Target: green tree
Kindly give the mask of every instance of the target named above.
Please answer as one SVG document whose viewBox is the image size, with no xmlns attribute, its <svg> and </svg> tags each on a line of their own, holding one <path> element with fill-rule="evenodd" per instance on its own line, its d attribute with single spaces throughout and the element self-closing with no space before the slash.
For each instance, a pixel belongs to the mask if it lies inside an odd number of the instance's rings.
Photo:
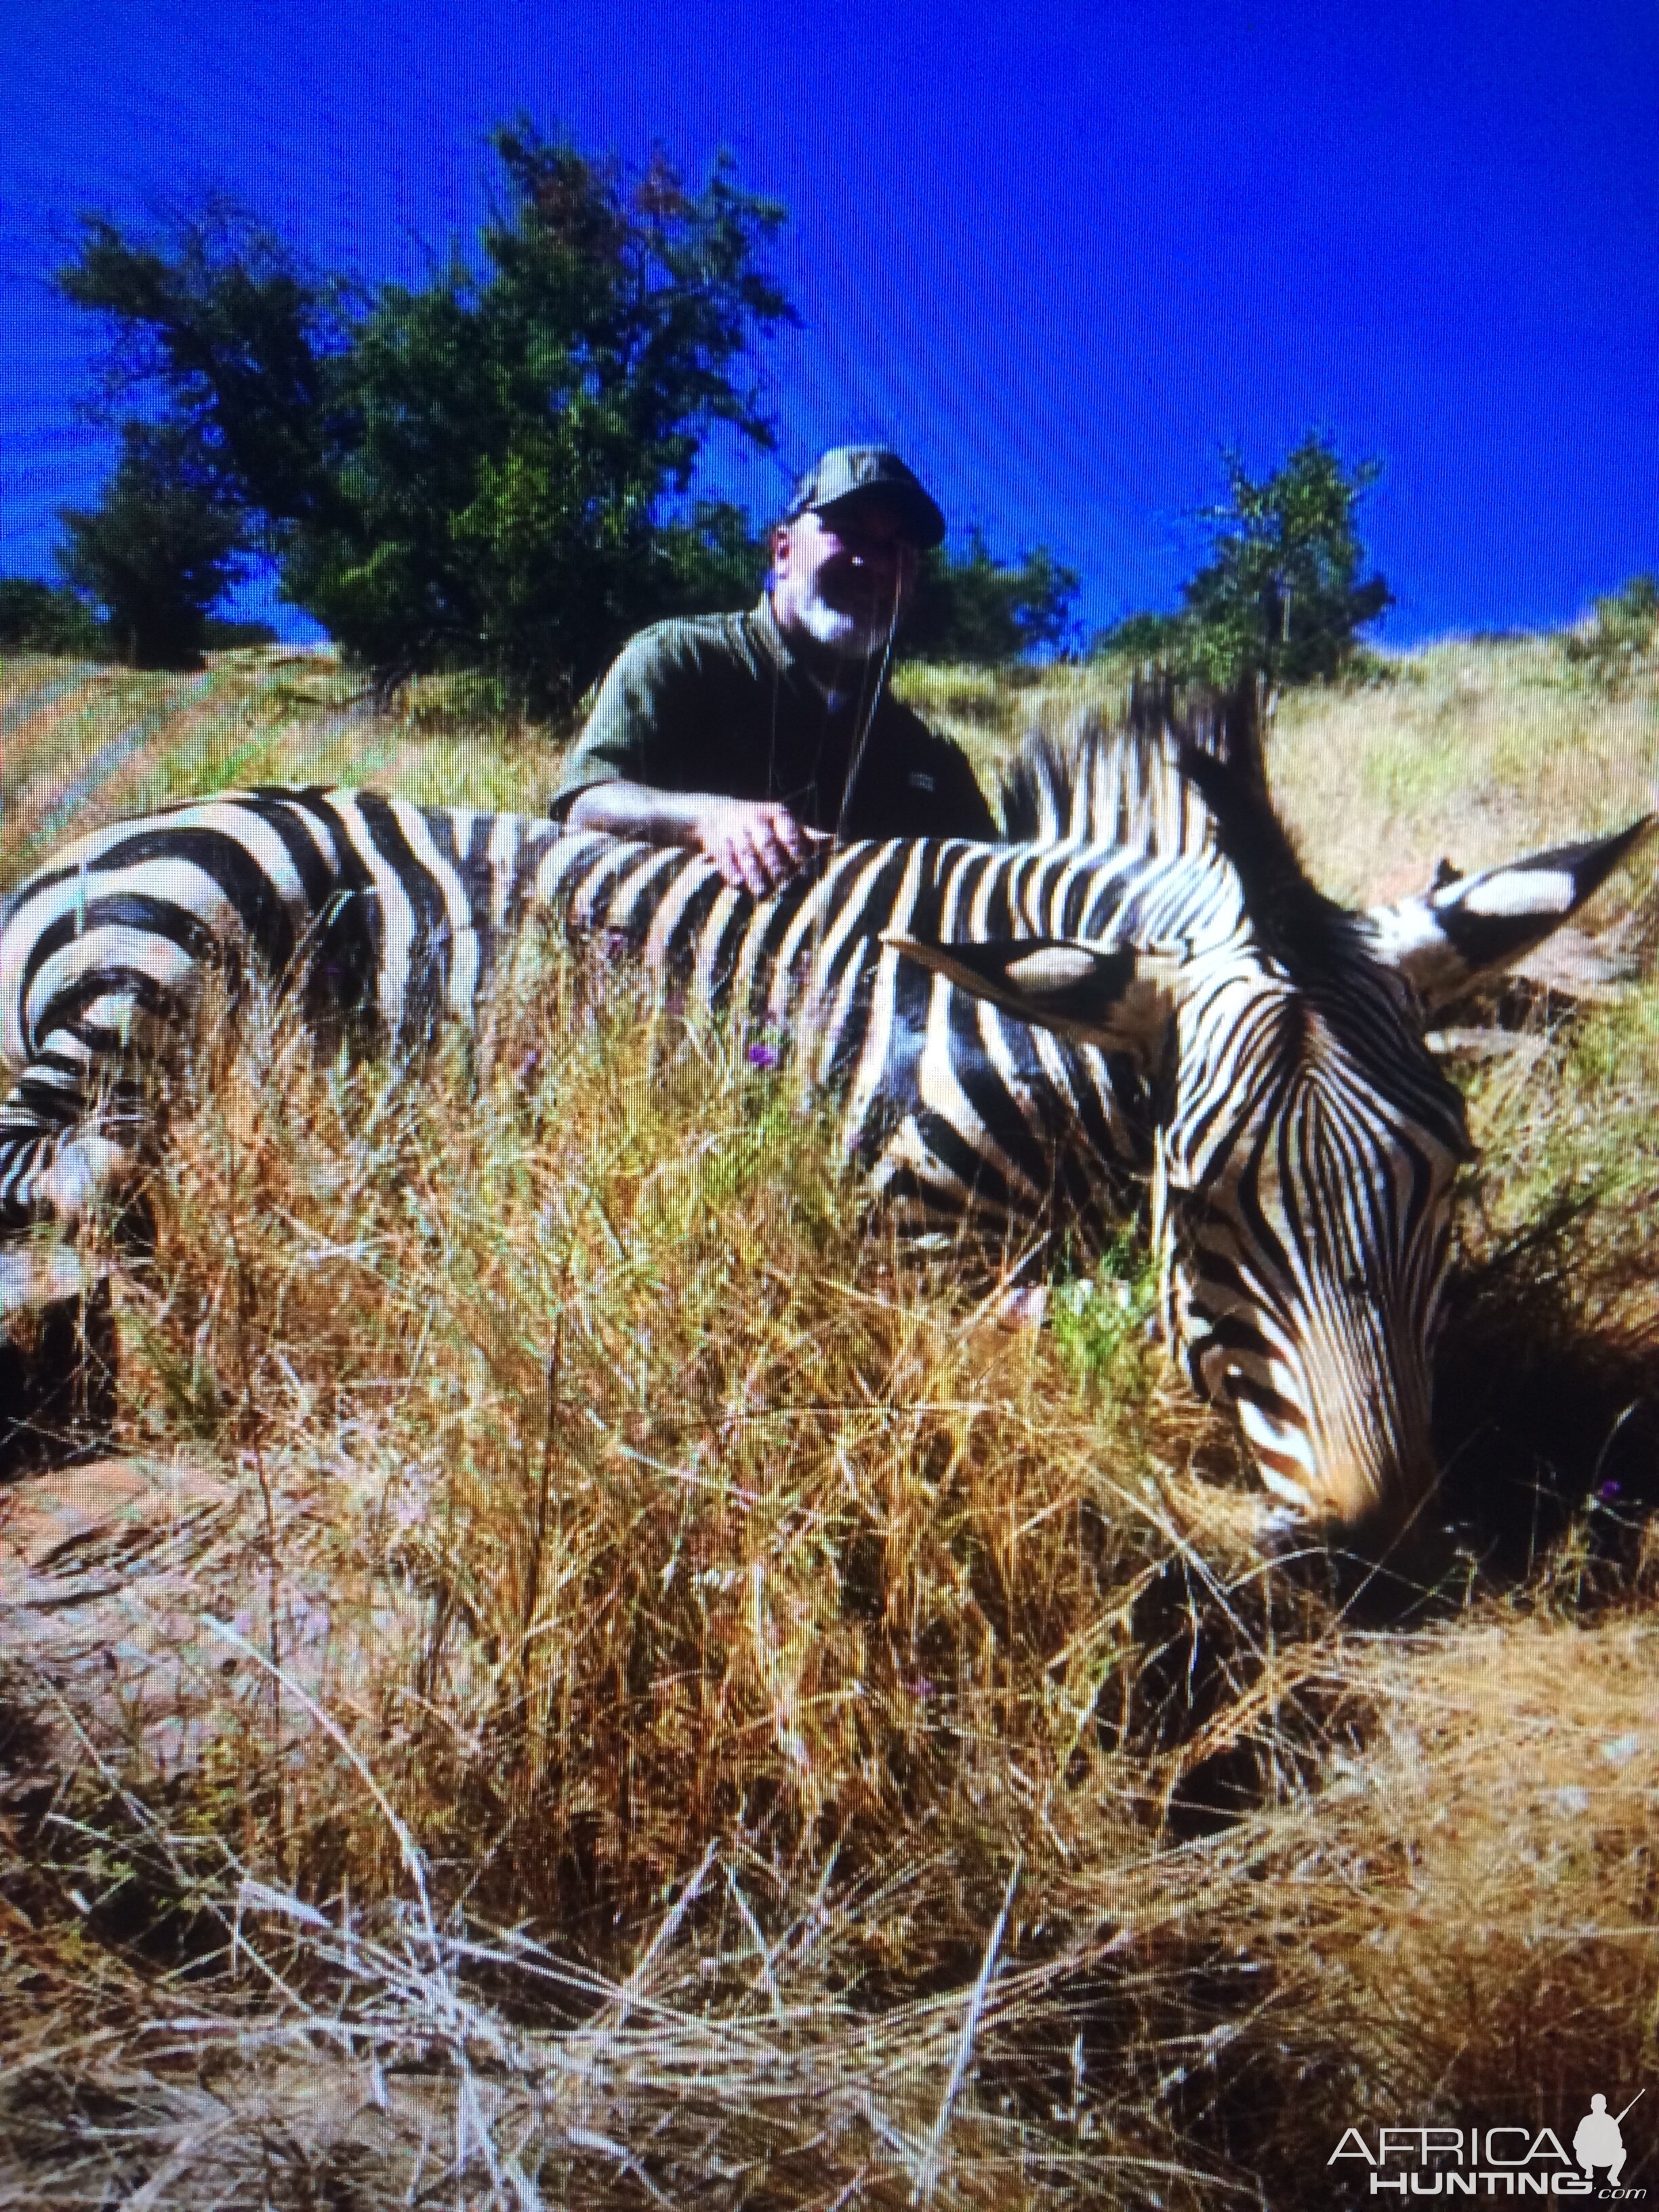
<svg viewBox="0 0 1659 2212">
<path fill-rule="evenodd" d="M 92 610 L 76 592 L 34 579 L 0 578 L 0 651 L 33 651 L 66 657 L 95 658 L 105 647 L 105 636 Z"/>
<path fill-rule="evenodd" d="M 1015 565 L 994 560 L 980 532 L 971 532 L 966 555 L 956 557 L 943 547 L 925 556 L 915 599 L 905 624 L 902 646 L 908 658 L 1003 666 L 1042 649 L 1062 647 L 1070 629 L 1071 610 L 1081 582 L 1078 573 L 1060 565 L 1045 547 L 1039 547 Z"/>
<path fill-rule="evenodd" d="M 116 333 L 106 382 L 118 397 L 140 387 L 160 391 L 168 418 L 189 428 L 198 468 L 214 470 L 224 495 L 235 498 L 269 526 L 278 547 L 287 531 L 350 512 L 338 477 L 361 430 L 340 386 L 367 296 L 341 279 L 303 273 L 276 236 L 222 199 L 212 199 L 198 216 L 177 217 L 156 239 L 134 240 L 102 216 L 85 216 L 79 255 L 57 274 L 59 289 L 70 301 L 105 316 Z"/>
<path fill-rule="evenodd" d="M 1659 578 L 1639 573 L 1617 592 L 1595 599 L 1589 620 L 1563 635 L 1563 647 L 1569 660 L 1580 664 L 1592 681 L 1615 696 L 1627 682 L 1642 672 L 1659 646 Z"/>
<path fill-rule="evenodd" d="M 199 667 L 210 610 L 240 574 L 247 529 L 241 512 L 224 497 L 215 470 L 203 462 L 188 426 L 175 422 L 154 425 L 133 422 L 124 427 L 122 454 L 96 509 L 60 511 L 68 536 L 59 562 L 70 580 L 104 605 L 110 639 L 131 665 L 150 668 Z"/>
<path fill-rule="evenodd" d="M 682 615 L 742 611 L 754 605 L 769 573 L 771 554 L 769 532 L 757 532 L 746 511 L 731 501 L 697 501 L 687 519 L 665 522 L 657 529 L 653 551 L 659 598 L 651 612 L 641 602 L 641 620 Z"/>
<path fill-rule="evenodd" d="M 674 520 L 704 436 L 719 422 L 761 447 L 773 437 L 745 357 L 793 311 L 758 261 L 783 219 L 776 204 L 739 191 L 725 156 L 694 192 L 660 155 L 638 173 L 540 137 L 523 122 L 492 135 L 501 179 L 474 264 L 458 258 L 419 289 L 386 284 L 370 295 L 302 273 L 266 234 L 222 216 L 184 226 L 167 250 L 132 241 L 98 218 L 62 281 L 68 295 L 115 319 L 126 374 L 157 379 L 235 497 L 260 520 L 287 598 L 310 611 L 383 681 L 444 665 L 483 665 L 536 707 L 574 699 L 640 622 L 728 590 L 741 528 L 714 507 Z"/>
<path fill-rule="evenodd" d="M 1311 434 L 1267 478 L 1253 480 L 1237 453 L 1226 453 L 1227 501 L 1200 512 L 1211 540 L 1212 558 L 1182 586 L 1183 610 L 1175 616 L 1136 615 L 1104 634 L 1101 645 L 1225 689 L 1255 675 L 1273 688 L 1337 676 L 1359 647 L 1359 631 L 1394 602 L 1382 576 L 1360 577 L 1366 556 L 1354 520 L 1357 503 L 1381 471 L 1374 461 L 1346 468 L 1329 440 Z"/>
</svg>

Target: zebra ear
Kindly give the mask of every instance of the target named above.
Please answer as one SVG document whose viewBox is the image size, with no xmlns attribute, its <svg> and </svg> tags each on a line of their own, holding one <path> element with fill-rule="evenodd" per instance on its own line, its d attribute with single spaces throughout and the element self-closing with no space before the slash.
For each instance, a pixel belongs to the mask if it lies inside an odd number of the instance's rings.
<svg viewBox="0 0 1659 2212">
<path fill-rule="evenodd" d="M 1550 849 L 1475 875 L 1459 876 L 1443 861 L 1428 890 L 1391 906 L 1372 908 L 1368 915 L 1376 957 L 1405 976 L 1431 1012 L 1474 984 L 1521 961 L 1587 902 L 1659 818 L 1649 814 L 1609 838 Z"/>
<path fill-rule="evenodd" d="M 1020 1021 L 1113 1051 L 1146 1050 L 1163 1035 L 1170 1018 L 1181 958 L 1176 952 L 1130 948 L 1106 951 L 1069 940 L 1039 939 L 1010 942 L 927 943 L 896 933 L 884 934 L 883 942 L 971 995 L 983 998 Z"/>
</svg>

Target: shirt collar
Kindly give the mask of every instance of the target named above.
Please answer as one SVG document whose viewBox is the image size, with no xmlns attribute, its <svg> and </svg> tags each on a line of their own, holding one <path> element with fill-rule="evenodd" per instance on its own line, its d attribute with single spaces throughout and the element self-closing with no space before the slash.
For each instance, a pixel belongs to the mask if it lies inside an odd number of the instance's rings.
<svg viewBox="0 0 1659 2212">
<path fill-rule="evenodd" d="M 750 618 L 757 641 L 763 653 L 787 675 L 797 680 L 805 675 L 778 622 L 772 606 L 769 592 L 763 592 Z"/>
<path fill-rule="evenodd" d="M 750 617 L 757 644 L 788 682 L 821 701 L 829 700 L 834 707 L 845 708 L 857 700 L 863 689 L 862 672 L 854 662 L 847 663 L 845 680 L 828 693 L 821 679 L 814 675 L 779 625 L 769 592 L 764 592 Z M 886 690 L 884 684 L 876 702 L 878 709 L 884 703 Z"/>
</svg>

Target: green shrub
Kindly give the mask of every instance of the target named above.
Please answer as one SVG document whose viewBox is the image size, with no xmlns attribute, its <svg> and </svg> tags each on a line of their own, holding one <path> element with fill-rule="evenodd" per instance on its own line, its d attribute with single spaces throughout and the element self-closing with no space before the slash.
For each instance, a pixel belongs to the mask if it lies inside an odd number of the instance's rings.
<svg viewBox="0 0 1659 2212">
<path fill-rule="evenodd" d="M 32 651 L 64 657 L 94 658 L 104 648 L 105 641 L 98 620 L 84 600 L 75 591 L 30 579 L 0 578 L 0 651 Z"/>
<path fill-rule="evenodd" d="M 1373 461 L 1346 469 L 1329 440 L 1310 434 L 1272 474 L 1257 482 L 1248 475 L 1237 453 L 1225 453 L 1228 499 L 1200 512 L 1213 556 L 1182 586 L 1185 606 L 1177 615 L 1136 614 L 1102 635 L 1097 649 L 1158 664 L 1175 674 L 1228 690 L 1254 674 L 1274 688 L 1336 677 L 1348 667 L 1359 647 L 1358 632 L 1392 604 L 1392 594 L 1381 575 L 1360 578 L 1365 556 L 1355 524 L 1354 508 L 1379 471 Z"/>
<path fill-rule="evenodd" d="M 1059 649 L 1065 642 L 1080 577 L 1040 546 L 1015 564 L 994 560 L 979 531 L 970 532 L 968 551 L 958 558 L 942 547 L 925 556 L 913 605 L 905 623 L 902 647 L 907 657 L 934 663 L 1004 667 L 1037 651 Z"/>
<path fill-rule="evenodd" d="M 1079 1380 L 1137 1396 L 1146 1388 L 1143 1353 L 1147 1326 L 1156 1308 L 1157 1269 L 1146 1246 L 1127 1235 L 1108 1247 L 1091 1273 L 1057 1285 L 1049 1304 L 1055 1339 L 1065 1364 Z"/>
<path fill-rule="evenodd" d="M 208 611 L 240 574 L 239 555 L 248 542 L 246 520 L 226 498 L 186 425 L 131 422 L 124 426 L 122 455 L 96 509 L 61 511 L 69 539 L 61 558 L 66 575 L 106 609 L 109 633 L 130 665 L 141 668 L 198 667 L 207 637 Z"/>
<path fill-rule="evenodd" d="M 278 635 L 273 625 L 256 620 L 234 620 L 210 617 L 204 621 L 203 641 L 204 650 L 224 651 L 275 645 L 279 641 Z"/>
<path fill-rule="evenodd" d="M 1659 580 L 1650 574 L 1638 574 L 1620 591 L 1595 600 L 1589 623 L 1562 639 L 1566 655 L 1594 684 L 1613 692 L 1639 672 L 1659 645 Z"/>
</svg>

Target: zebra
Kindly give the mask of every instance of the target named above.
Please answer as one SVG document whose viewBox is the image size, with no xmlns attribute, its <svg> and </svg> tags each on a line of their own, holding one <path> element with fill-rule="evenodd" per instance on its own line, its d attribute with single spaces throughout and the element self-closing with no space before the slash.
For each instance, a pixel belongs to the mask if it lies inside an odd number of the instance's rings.
<svg viewBox="0 0 1659 2212">
<path fill-rule="evenodd" d="M 353 789 L 267 787 L 187 801 L 96 830 L 53 857 L 15 891 L 0 920 L 0 1056 L 13 1076 L 0 1115 L 0 1282 L 14 1308 L 62 1287 L 64 1243 L 140 1175 L 149 1135 L 147 1077 L 186 1032 L 210 967 L 254 963 L 300 994 L 309 1020 L 355 1012 L 394 1051 L 414 1052 L 444 1020 L 475 1021 L 510 951 L 538 920 L 641 966 L 653 982 L 790 1040 L 805 1081 L 837 1096 L 845 1144 L 903 1224 L 1037 1248 L 1064 1225 L 1086 1254 L 1148 1193 L 1165 1337 L 1197 1394 L 1231 1416 L 1279 1518 L 1368 1544 L 1391 1541 L 1421 1513 L 1437 1480 L 1430 1425 L 1431 1350 L 1448 1267 L 1454 1179 L 1470 1147 L 1461 1097 L 1424 1043 L 1435 1010 L 1529 951 L 1598 889 L 1650 825 L 1540 854 L 1359 913 L 1340 908 L 1313 886 L 1270 804 L 1243 708 L 1140 701 L 1121 727 L 1028 741 L 1004 788 L 1005 842 L 907 839 L 841 845 L 765 901 L 728 887 L 704 859 L 530 817 L 424 806 Z"/>
</svg>

